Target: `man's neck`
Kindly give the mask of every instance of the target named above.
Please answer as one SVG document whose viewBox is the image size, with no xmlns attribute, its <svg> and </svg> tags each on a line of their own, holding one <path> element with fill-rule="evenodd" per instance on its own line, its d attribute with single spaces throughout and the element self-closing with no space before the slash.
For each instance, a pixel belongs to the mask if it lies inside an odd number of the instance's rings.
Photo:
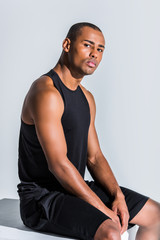
<svg viewBox="0 0 160 240">
<path fill-rule="evenodd" d="M 76 78 L 69 68 L 64 64 L 61 64 L 59 61 L 53 69 L 59 76 L 64 84 L 70 89 L 72 90 L 76 90 L 82 79 L 82 77 L 78 78 L 78 77 Z"/>
</svg>

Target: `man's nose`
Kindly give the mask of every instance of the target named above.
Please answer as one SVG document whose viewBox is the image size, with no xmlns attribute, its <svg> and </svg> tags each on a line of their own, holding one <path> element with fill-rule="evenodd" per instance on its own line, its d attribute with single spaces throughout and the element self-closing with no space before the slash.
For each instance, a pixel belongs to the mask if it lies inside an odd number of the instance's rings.
<svg viewBox="0 0 160 240">
<path fill-rule="evenodd" d="M 97 58 L 97 51 L 94 47 L 94 49 L 92 49 L 90 53 L 90 57 L 95 58 Z"/>
</svg>

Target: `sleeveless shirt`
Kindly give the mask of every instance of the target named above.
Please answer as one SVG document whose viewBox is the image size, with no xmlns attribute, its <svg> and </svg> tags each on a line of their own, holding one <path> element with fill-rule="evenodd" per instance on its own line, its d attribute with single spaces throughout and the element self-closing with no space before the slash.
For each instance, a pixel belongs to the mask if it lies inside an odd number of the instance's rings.
<svg viewBox="0 0 160 240">
<path fill-rule="evenodd" d="M 88 132 L 90 121 L 90 111 L 88 102 L 80 86 L 78 86 L 76 90 L 72 90 L 67 87 L 62 81 L 56 72 L 52 68 L 48 73 L 44 74 L 52 79 L 54 85 L 61 95 L 64 103 L 64 111 L 61 120 L 67 146 L 67 157 L 77 169 L 83 178 L 84 178 L 86 164 L 87 162 L 87 148 Z M 38 139 L 36 132 L 35 125 L 31 125 L 24 123 L 21 119 L 21 123 L 19 139 L 19 148 L 18 169 L 19 177 L 21 182 L 28 183 L 35 183 L 50 190 L 56 190 L 63 188 L 53 174 L 49 171 L 47 161 L 44 153 Z"/>
</svg>

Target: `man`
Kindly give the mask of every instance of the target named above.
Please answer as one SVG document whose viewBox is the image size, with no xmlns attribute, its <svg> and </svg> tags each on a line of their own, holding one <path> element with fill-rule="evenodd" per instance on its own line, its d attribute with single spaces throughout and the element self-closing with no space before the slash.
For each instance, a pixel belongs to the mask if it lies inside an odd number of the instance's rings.
<svg viewBox="0 0 160 240">
<path fill-rule="evenodd" d="M 136 240 L 158 240 L 160 227 L 160 204 L 144 196 L 125 188 L 120 188 L 100 148 L 94 124 L 95 118 L 95 102 L 92 94 L 82 86 L 80 82 L 85 75 L 92 74 L 98 66 L 101 60 L 105 46 L 104 36 L 98 27 L 89 23 L 77 23 L 71 27 L 63 43 L 63 50 L 60 58 L 56 66 L 33 83 L 25 99 L 22 111 L 21 120 L 21 126 L 19 144 L 19 175 L 21 182 L 18 186 L 18 190 L 20 197 L 20 209 L 22 219 L 25 225 L 35 230 L 57 233 L 78 239 L 96 240 L 111 239 L 119 240 L 122 233 L 135 224 L 140 226 Z M 85 166 L 87 166 L 94 180 L 95 181 L 84 181 Z"/>
</svg>

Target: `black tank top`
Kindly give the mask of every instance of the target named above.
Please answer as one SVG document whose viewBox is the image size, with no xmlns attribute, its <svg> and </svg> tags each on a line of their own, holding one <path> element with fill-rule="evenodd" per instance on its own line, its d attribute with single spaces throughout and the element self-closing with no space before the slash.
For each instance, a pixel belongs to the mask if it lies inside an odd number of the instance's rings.
<svg viewBox="0 0 160 240">
<path fill-rule="evenodd" d="M 50 70 L 48 73 L 44 74 L 50 77 L 53 81 L 54 85 L 60 93 L 64 102 L 64 111 L 61 120 L 67 145 L 67 157 L 77 169 L 83 178 L 84 178 L 86 164 L 87 158 L 87 146 L 88 132 L 90 121 L 90 111 L 88 102 L 80 86 L 78 86 L 76 90 L 72 90 L 66 87 L 57 74 L 54 70 Z M 19 140 L 19 157 L 18 161 L 19 175 L 21 182 L 34 182 L 40 186 L 45 187 L 49 189 L 58 189 L 62 187 L 53 174 L 49 171 L 46 158 L 43 151 L 36 134 L 35 126 L 26 124 L 21 119 L 21 124 Z"/>
</svg>

